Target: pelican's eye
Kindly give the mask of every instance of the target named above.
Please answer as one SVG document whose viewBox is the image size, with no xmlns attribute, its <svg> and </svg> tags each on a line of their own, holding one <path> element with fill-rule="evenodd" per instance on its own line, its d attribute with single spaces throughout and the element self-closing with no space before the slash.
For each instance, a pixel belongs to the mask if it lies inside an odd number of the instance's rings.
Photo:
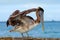
<svg viewBox="0 0 60 40">
<path fill-rule="evenodd" d="M 20 24 L 18 21 L 16 25 L 19 26 Z"/>
</svg>

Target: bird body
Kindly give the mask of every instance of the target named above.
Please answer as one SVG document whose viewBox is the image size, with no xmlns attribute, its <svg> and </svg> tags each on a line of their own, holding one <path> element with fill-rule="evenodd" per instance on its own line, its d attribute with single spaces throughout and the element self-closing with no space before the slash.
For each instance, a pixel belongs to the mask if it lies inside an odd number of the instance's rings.
<svg viewBox="0 0 60 40">
<path fill-rule="evenodd" d="M 11 25 L 15 28 L 11 30 L 9 31 L 11 32 L 18 32 L 22 33 L 22 37 L 24 32 L 25 33 L 26 33 L 30 30 L 37 26 L 40 22 L 41 20 L 42 22 L 42 27 L 44 30 L 43 18 L 43 14 L 44 10 L 40 7 L 39 8 L 35 8 L 23 11 L 24 12 L 19 12 L 19 10 L 17 10 L 14 12 L 13 13 L 7 21 L 7 26 L 10 25 Z M 31 12 L 35 12 L 36 10 L 36 13 L 37 19 L 35 20 L 30 16 L 25 15 Z"/>
<path fill-rule="evenodd" d="M 27 32 L 35 27 L 37 27 L 35 26 L 39 24 L 40 23 L 35 23 L 35 21 L 31 18 L 27 17 L 29 16 L 24 16 L 19 18 L 17 17 L 16 21 L 17 19 L 21 21 L 19 22 L 22 22 L 22 24 L 19 24 L 19 27 L 18 24 L 14 26 L 16 27 L 11 31 L 19 32 L 22 33 Z"/>
<path fill-rule="evenodd" d="M 35 26 L 39 24 L 38 23 L 34 24 L 30 26 L 29 25 L 27 29 L 27 26 L 23 27 L 19 26 L 16 26 L 19 28 L 16 28 L 12 31 L 23 33 L 27 32 L 35 27 L 37 27 Z"/>
</svg>

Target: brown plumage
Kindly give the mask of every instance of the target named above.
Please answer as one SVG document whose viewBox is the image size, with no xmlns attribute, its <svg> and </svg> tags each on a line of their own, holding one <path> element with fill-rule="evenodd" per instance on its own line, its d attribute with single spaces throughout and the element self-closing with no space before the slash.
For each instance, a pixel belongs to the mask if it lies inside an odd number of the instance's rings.
<svg viewBox="0 0 60 40">
<path fill-rule="evenodd" d="M 7 26 L 10 25 L 14 26 L 15 27 L 12 31 L 11 29 L 10 32 L 17 31 L 15 32 L 20 32 L 22 35 L 23 37 L 23 33 L 25 33 L 32 29 L 37 25 L 41 22 L 39 21 L 42 21 L 42 26 L 43 24 L 43 14 L 44 10 L 40 7 L 36 8 L 34 8 L 20 12 L 21 11 L 17 10 L 14 12 L 13 13 L 7 21 Z M 31 12 L 35 12 L 36 10 L 36 14 L 37 18 L 35 21 L 32 17 L 25 15 Z M 44 27 L 43 28 L 44 30 Z"/>
</svg>

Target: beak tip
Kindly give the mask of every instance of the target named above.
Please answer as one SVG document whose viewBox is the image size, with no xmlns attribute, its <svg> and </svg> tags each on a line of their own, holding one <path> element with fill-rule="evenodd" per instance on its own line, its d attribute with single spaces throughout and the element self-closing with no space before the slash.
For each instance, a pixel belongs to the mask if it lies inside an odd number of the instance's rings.
<svg viewBox="0 0 60 40">
<path fill-rule="evenodd" d="M 8 28 L 9 23 L 7 20 L 6 25 Z"/>
</svg>

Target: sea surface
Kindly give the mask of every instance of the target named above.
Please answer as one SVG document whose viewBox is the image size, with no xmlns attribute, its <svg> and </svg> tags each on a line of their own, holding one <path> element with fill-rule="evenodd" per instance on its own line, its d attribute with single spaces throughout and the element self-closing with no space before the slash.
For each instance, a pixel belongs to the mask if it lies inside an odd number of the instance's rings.
<svg viewBox="0 0 60 40">
<path fill-rule="evenodd" d="M 34 28 L 28 32 L 28 33 L 30 37 L 39 38 L 60 38 L 60 21 L 45 21 L 44 24 L 44 29 L 46 30 L 42 31 L 42 27 L 41 23 Z M 10 32 L 8 31 L 14 28 L 11 26 L 7 27 L 6 24 L 6 22 L 0 22 L 0 37 L 22 37 L 21 33 L 17 32 Z M 26 33 L 24 33 L 24 37 L 25 35 L 27 37 Z"/>
</svg>

